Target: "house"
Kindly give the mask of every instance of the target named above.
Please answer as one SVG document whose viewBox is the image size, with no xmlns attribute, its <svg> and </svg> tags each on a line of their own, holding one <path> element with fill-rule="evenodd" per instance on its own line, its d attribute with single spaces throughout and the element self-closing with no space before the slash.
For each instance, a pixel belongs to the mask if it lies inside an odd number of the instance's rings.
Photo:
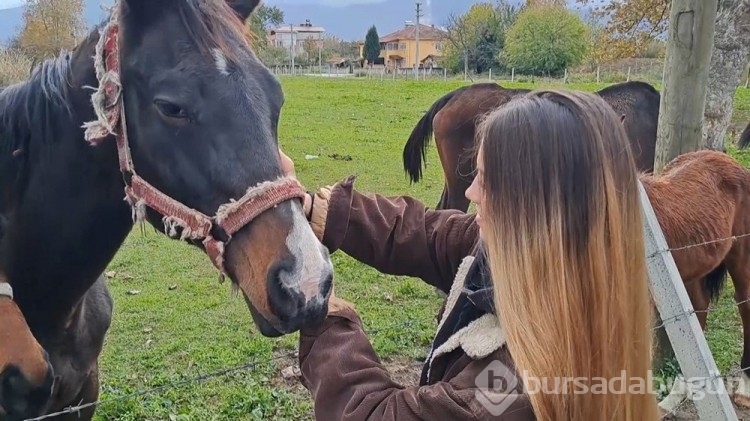
<svg viewBox="0 0 750 421">
<path fill-rule="evenodd" d="M 296 56 L 304 53 L 304 45 L 307 40 L 311 40 L 317 43 L 321 43 L 324 37 L 325 29 L 324 27 L 312 25 L 309 19 L 304 23 L 299 25 L 289 24 L 279 25 L 269 31 L 269 43 L 274 46 L 284 48 L 288 51 L 292 49 L 292 45 L 294 45 L 293 50 Z"/>
<path fill-rule="evenodd" d="M 383 64 L 388 68 L 414 68 L 417 57 L 417 42 L 416 37 L 417 25 L 410 21 L 406 21 L 404 28 L 380 37 L 381 53 L 377 64 Z M 433 25 L 419 24 L 419 67 L 429 68 L 437 65 L 437 61 L 443 56 L 445 38 L 447 32 Z M 364 42 L 360 41 L 360 58 L 364 58 Z"/>
</svg>

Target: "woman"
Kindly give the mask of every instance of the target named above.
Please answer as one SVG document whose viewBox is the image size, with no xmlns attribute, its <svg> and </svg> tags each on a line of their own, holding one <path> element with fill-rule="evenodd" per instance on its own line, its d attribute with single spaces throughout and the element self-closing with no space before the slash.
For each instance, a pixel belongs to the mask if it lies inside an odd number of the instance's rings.
<svg viewBox="0 0 750 421">
<path fill-rule="evenodd" d="M 313 395 L 317 420 L 458 420 L 653 420 L 659 417 L 655 396 L 648 384 L 652 343 L 652 309 L 649 298 L 637 175 L 621 120 L 601 98 L 592 94 L 538 90 L 489 114 L 478 132 L 477 176 L 465 195 L 478 206 L 476 216 L 453 211 L 430 211 L 411 197 L 364 196 L 353 190 L 351 178 L 316 193 L 306 205 L 314 232 L 331 251 L 340 250 L 385 273 L 419 277 L 449 294 L 419 386 L 405 387 L 390 380 L 363 331 L 353 305 L 333 296 L 327 319 L 317 327 L 300 331 L 300 365 L 304 383 Z"/>
</svg>

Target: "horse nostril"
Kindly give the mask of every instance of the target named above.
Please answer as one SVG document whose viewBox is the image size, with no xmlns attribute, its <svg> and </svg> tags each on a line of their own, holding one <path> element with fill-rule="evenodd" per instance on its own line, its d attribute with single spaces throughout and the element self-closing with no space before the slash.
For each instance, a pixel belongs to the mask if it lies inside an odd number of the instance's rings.
<svg viewBox="0 0 750 421">
<path fill-rule="evenodd" d="M 324 275 L 324 278 L 321 284 L 321 296 L 322 296 L 327 298 L 332 289 L 333 283 L 333 273 L 334 272 L 330 271 Z"/>
<path fill-rule="evenodd" d="M 11 366 L 0 375 L 0 404 L 10 419 L 17 419 L 38 416 L 46 405 L 51 396 L 53 384 L 53 375 L 51 366 L 49 366 L 44 380 L 41 384 L 33 384 L 16 366 Z"/>
<path fill-rule="evenodd" d="M 268 290 L 269 304 L 273 313 L 278 317 L 280 321 L 286 322 L 296 317 L 299 310 L 299 306 L 301 297 L 293 292 L 289 285 L 291 276 L 293 276 L 294 264 L 292 259 L 284 259 L 273 266 L 268 274 Z"/>
</svg>

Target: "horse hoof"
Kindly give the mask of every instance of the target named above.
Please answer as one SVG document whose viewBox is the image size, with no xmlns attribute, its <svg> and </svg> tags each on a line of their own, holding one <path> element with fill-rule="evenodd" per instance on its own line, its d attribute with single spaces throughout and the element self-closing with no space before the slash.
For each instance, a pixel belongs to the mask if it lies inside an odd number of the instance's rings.
<svg viewBox="0 0 750 421">
<path fill-rule="evenodd" d="M 738 407 L 745 408 L 750 408 L 750 396 L 745 395 L 737 393 L 733 396 L 733 401 Z"/>
</svg>

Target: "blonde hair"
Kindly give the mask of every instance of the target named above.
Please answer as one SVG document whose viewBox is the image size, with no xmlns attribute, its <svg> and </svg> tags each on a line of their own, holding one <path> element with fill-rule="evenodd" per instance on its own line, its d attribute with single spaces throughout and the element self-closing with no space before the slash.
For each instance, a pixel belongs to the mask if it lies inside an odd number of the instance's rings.
<svg viewBox="0 0 750 421">
<path fill-rule="evenodd" d="M 552 90 L 532 92 L 491 113 L 477 131 L 481 141 L 483 200 L 483 235 L 494 288 L 495 309 L 507 336 L 507 346 L 527 389 L 532 386 L 538 389 L 529 395 L 538 420 L 653 420 L 659 416 L 648 373 L 652 366 L 652 307 L 649 293 L 637 173 L 625 132 L 617 115 L 604 100 L 593 94 Z M 544 393 L 555 386 L 554 378 L 586 378 L 587 393 L 574 383 L 557 393 Z M 595 379 L 603 378 L 626 393 L 616 394 Z M 624 374 L 623 384 L 614 379 Z"/>
</svg>

